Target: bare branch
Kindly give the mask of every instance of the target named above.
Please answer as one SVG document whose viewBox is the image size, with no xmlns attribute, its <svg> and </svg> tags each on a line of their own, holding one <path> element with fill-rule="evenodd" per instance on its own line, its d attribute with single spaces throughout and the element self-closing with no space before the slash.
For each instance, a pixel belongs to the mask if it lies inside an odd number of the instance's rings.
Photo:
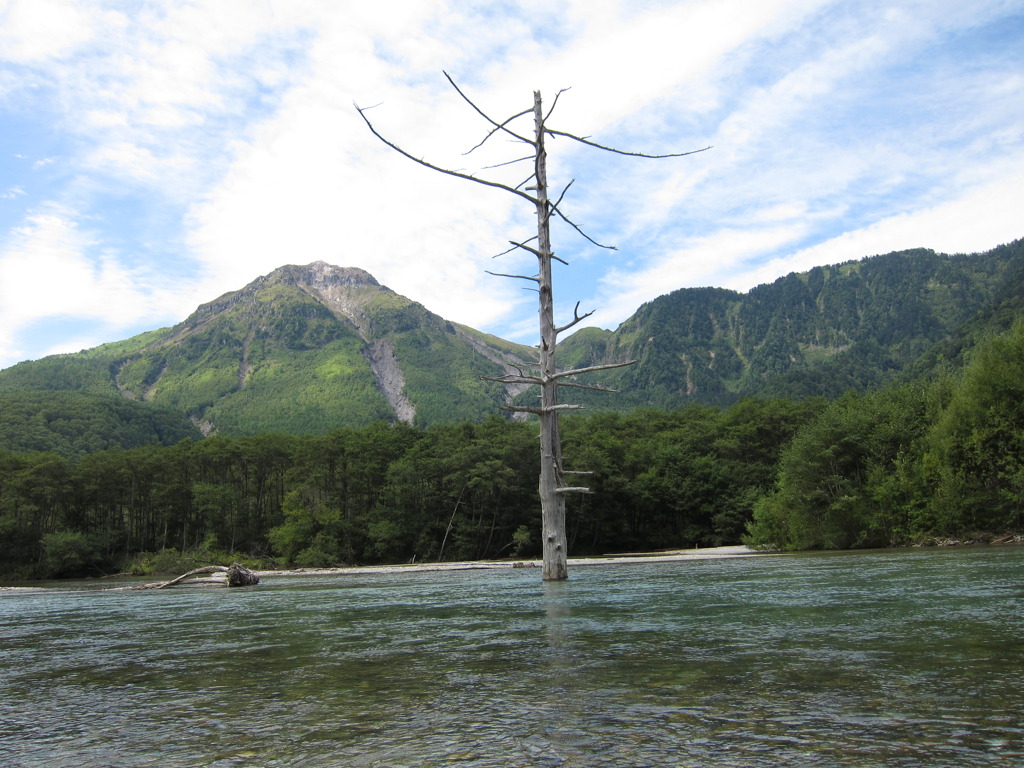
<svg viewBox="0 0 1024 768">
<path fill-rule="evenodd" d="M 520 248 L 540 257 L 541 255 L 540 251 L 525 244 L 510 240 L 509 242 L 515 247 L 498 255 L 503 255 L 508 253 L 517 248 Z M 533 236 L 526 241 L 537 240 L 536 236 Z"/>
<path fill-rule="evenodd" d="M 523 373 L 523 369 L 518 366 L 509 363 L 505 363 L 511 368 L 514 368 L 520 376 L 527 377 L 534 374 Z M 539 365 L 539 361 L 534 362 L 530 361 L 527 365 L 532 367 L 535 371 Z"/>
<path fill-rule="evenodd" d="M 561 411 L 583 411 L 583 406 L 578 402 L 560 402 L 555 406 L 548 406 L 541 409 L 541 414 L 552 414 Z"/>
<path fill-rule="evenodd" d="M 584 238 L 596 246 L 604 249 L 613 250 L 617 250 L 617 247 L 603 244 L 595 240 L 591 237 L 575 223 L 563 214 L 557 206 L 553 205 L 550 208 L 564 221 L 576 230 Z"/>
<path fill-rule="evenodd" d="M 544 254 L 539 250 L 514 241 L 509 241 L 514 247 L 496 255 L 494 258 L 498 256 L 505 255 L 513 250 L 517 248 L 521 248 L 533 254 L 539 258 L 544 258 Z M 563 264 L 568 266 L 568 262 L 560 257 L 559 257 L 552 253 L 547 254 L 547 256 Z M 532 237 L 528 239 L 533 241 L 537 237 Z"/>
<path fill-rule="evenodd" d="M 528 406 L 508 405 L 500 407 L 501 410 L 516 412 L 524 412 L 539 415 L 548 414 L 568 410 L 581 410 L 585 407 L 580 404 L 559 404 L 545 407 L 539 406 Z"/>
<path fill-rule="evenodd" d="M 529 373 L 524 372 L 524 369 L 516 365 L 506 362 L 506 366 L 517 371 L 516 375 L 510 374 L 498 378 L 482 377 L 483 379 L 488 380 L 506 383 L 532 383 L 541 384 L 543 381 L 539 376 Z M 540 364 L 539 362 L 529 364 L 535 367 Z M 524 381 L 511 381 L 514 379 L 521 379 Z"/>
<path fill-rule="evenodd" d="M 437 166 L 422 159 L 412 155 L 380 134 L 364 114 L 364 110 L 354 103 L 355 107 L 373 135 L 385 144 L 405 157 L 432 170 L 445 174 L 475 182 L 479 184 L 503 190 L 519 196 L 536 205 L 538 200 L 524 192 L 500 183 L 491 181 Z"/>
<path fill-rule="evenodd" d="M 494 377 L 480 376 L 482 380 L 506 384 L 517 384 L 540 385 L 544 381 L 539 377 L 523 375 L 508 375 L 500 377 Z"/>
<path fill-rule="evenodd" d="M 501 130 L 505 130 L 506 125 L 519 117 L 530 113 L 531 110 L 525 110 L 509 118 L 501 124 L 498 124 L 485 115 L 486 118 L 497 126 L 489 131 L 479 143 L 463 154 L 468 155 L 485 144 L 492 136 Z M 522 137 L 516 137 L 524 140 Z M 481 110 L 477 109 L 478 113 Z"/>
<path fill-rule="evenodd" d="M 558 385 L 560 388 L 564 387 L 608 393 L 616 393 L 620 391 L 600 384 L 581 384 L 576 382 L 560 381 Z"/>
<path fill-rule="evenodd" d="M 539 283 L 540 281 L 538 277 L 534 276 L 528 276 L 493 272 L 484 270 L 486 273 L 494 276 L 498 276 L 516 279 L 521 279 L 535 282 Z"/>
<path fill-rule="evenodd" d="M 587 318 L 594 314 L 593 310 L 576 317 L 570 322 L 564 326 L 555 328 L 555 333 L 559 334 L 573 327 Z"/>
<path fill-rule="evenodd" d="M 656 155 L 644 153 L 626 151 L 606 146 L 572 134 L 544 127 L 545 132 L 550 135 L 557 136 L 563 136 L 592 147 L 617 154 L 626 156 L 653 159 L 663 159 L 688 156 L 706 151 L 712 148 L 710 145 L 700 149 L 679 153 L 675 153 Z"/>
<path fill-rule="evenodd" d="M 571 328 L 594 313 L 594 311 L 587 312 L 581 316 L 578 312 L 580 302 L 578 301 L 574 308 L 574 320 L 564 326 L 554 328 L 556 335 L 562 333 L 562 332 Z"/>
<path fill-rule="evenodd" d="M 485 113 L 471 100 L 466 95 L 459 87 L 448 73 L 443 71 L 445 77 L 460 96 L 477 112 L 496 128 L 490 133 L 492 134 L 498 130 L 502 130 L 515 138 L 534 147 L 536 143 L 532 140 L 519 135 L 507 128 L 507 124 L 513 120 L 526 114 L 532 113 L 532 108 L 519 113 L 510 118 L 503 123 L 498 123 Z"/>
<path fill-rule="evenodd" d="M 567 92 L 571 88 L 563 88 L 558 91 L 552 101 L 551 107 L 549 109 L 547 113 L 544 117 L 544 123 L 546 123 L 553 113 L 557 104 L 558 100 L 562 93 Z"/>
<path fill-rule="evenodd" d="M 559 487 L 555 489 L 555 493 L 561 494 L 570 493 L 592 494 L 593 493 L 592 489 L 585 487 Z"/>
<path fill-rule="evenodd" d="M 532 161 L 534 160 L 533 156 L 526 156 L 519 158 L 505 162 L 483 167 L 482 170 L 489 170 L 511 165 L 517 163 L 525 161 Z"/>
<path fill-rule="evenodd" d="M 506 250 L 496 254 L 490 258 L 495 259 L 508 254 L 520 247 L 514 244 L 513 243 L 513 247 L 506 249 Z"/>
<path fill-rule="evenodd" d="M 603 370 L 607 370 L 625 367 L 635 364 L 638 361 L 632 360 L 627 362 L 606 364 L 591 366 L 575 369 L 569 369 L 555 373 L 548 378 L 556 380 L 569 376 L 574 376 L 580 374 Z M 564 386 L 571 386 L 569 383 Z"/>
<path fill-rule="evenodd" d="M 576 315 L 572 321 L 563 326 L 554 328 L 555 334 L 560 334 L 565 331 L 570 329 L 594 314 L 594 309 L 581 315 Z"/>
<path fill-rule="evenodd" d="M 563 189 L 557 200 L 552 204 L 552 208 L 557 208 L 562 201 L 569 188 L 571 187 L 575 180 L 576 179 L 571 179 L 568 183 Z M 548 215 L 550 216 L 550 211 Z"/>
<path fill-rule="evenodd" d="M 522 188 L 526 184 L 533 179 L 535 179 L 536 173 L 531 173 L 528 177 L 515 186 L 516 189 Z M 535 187 L 524 187 L 527 189 L 535 189 Z"/>
<path fill-rule="evenodd" d="M 499 410 L 518 413 L 528 413 L 536 415 L 540 415 L 544 412 L 540 407 L 532 406 L 526 406 L 506 405 L 504 406 L 499 406 Z"/>
</svg>

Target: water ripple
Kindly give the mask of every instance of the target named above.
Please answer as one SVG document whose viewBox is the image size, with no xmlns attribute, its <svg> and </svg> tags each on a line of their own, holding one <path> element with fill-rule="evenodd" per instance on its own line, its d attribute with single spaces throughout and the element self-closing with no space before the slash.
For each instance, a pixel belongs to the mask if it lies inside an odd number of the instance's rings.
<svg viewBox="0 0 1024 768">
<path fill-rule="evenodd" d="M 1024 594 L 1024 548 L 950 552 L 885 552 L 578 568 L 568 584 L 541 584 L 533 572 L 500 571 L 359 577 L 281 577 L 246 591 L 121 593 L 75 590 L 5 593 L 0 599 L 0 764 L 13 768 L 306 766 L 396 768 L 400 766 L 562 766 L 600 768 L 651 766 L 994 766 L 1024 762 Z"/>
</svg>

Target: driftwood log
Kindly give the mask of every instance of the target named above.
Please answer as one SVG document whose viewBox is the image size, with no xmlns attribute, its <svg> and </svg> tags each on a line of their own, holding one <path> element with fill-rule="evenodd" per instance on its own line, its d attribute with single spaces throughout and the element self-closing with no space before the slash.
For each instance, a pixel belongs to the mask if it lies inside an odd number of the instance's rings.
<svg viewBox="0 0 1024 768">
<path fill-rule="evenodd" d="M 168 581 L 151 583 L 135 587 L 135 589 L 162 589 L 181 586 L 208 585 L 235 587 L 255 585 L 259 583 L 259 576 L 237 562 L 228 567 L 220 566 L 207 566 L 195 569 Z M 198 578 L 203 576 L 210 576 L 206 578 Z"/>
</svg>

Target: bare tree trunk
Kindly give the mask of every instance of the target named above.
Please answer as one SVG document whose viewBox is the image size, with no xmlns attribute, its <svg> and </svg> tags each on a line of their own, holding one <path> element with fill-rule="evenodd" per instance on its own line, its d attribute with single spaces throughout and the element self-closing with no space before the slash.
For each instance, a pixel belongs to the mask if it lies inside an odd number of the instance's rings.
<svg viewBox="0 0 1024 768">
<path fill-rule="evenodd" d="M 550 235 L 550 211 L 547 191 L 546 154 L 544 143 L 544 120 L 540 91 L 534 91 L 534 111 L 536 130 L 535 165 L 539 276 L 540 374 L 541 381 L 540 438 L 541 464 L 539 483 L 539 493 L 542 507 L 543 561 L 542 579 L 547 580 L 562 580 L 568 577 L 565 529 L 565 499 L 557 490 L 562 486 L 562 457 L 557 405 L 558 395 L 557 370 L 555 356 L 557 337 L 553 312 L 552 259 Z"/>
<path fill-rule="evenodd" d="M 534 160 L 533 187 L 511 186 L 433 164 L 408 152 L 379 133 L 368 119 L 364 109 L 356 105 L 356 109 L 372 133 L 385 144 L 407 158 L 432 170 L 510 193 L 533 203 L 537 214 L 537 248 L 510 239 L 511 246 L 535 253 L 540 267 L 536 276 L 489 273 L 536 283 L 539 295 L 540 346 L 537 366 L 488 380 L 509 384 L 540 385 L 540 406 L 504 405 L 505 410 L 537 415 L 540 425 L 540 467 L 539 490 L 542 509 L 543 559 L 542 579 L 547 580 L 568 579 L 565 519 L 565 493 L 590 493 L 590 488 L 565 486 L 565 474 L 591 474 L 587 472 L 564 472 L 562 464 L 559 412 L 568 409 L 579 409 L 582 405 L 558 404 L 558 381 L 563 378 L 630 365 L 635 361 L 597 365 L 558 372 L 555 356 L 558 335 L 586 319 L 592 312 L 580 314 L 578 302 L 572 320 L 561 328 L 554 325 L 552 262 L 555 258 L 551 248 L 550 219 L 554 214 L 597 247 L 614 249 L 595 240 L 564 214 L 560 204 L 572 181 L 553 203 L 549 197 L 546 170 L 545 135 L 562 136 L 593 148 L 633 157 L 654 158 L 682 157 L 694 152 L 653 155 L 618 150 L 547 126 L 540 92 L 535 90 L 533 106 L 501 122 L 492 119 L 467 97 L 449 75 L 444 73 L 452 86 L 492 127 L 485 138 L 472 151 L 500 132 L 531 147 L 531 155 L 505 164 Z M 511 129 L 512 122 L 532 112 L 535 120 L 535 136 L 533 140 Z M 613 391 L 601 386 L 585 385 L 566 381 L 565 386 L 602 391 Z M 557 103 L 561 90 L 551 106 Z"/>
</svg>

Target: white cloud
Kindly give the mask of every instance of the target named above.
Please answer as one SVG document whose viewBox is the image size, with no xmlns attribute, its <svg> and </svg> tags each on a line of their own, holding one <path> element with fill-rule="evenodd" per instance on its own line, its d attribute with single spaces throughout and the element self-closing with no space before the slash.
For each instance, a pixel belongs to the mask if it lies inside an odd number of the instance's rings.
<svg viewBox="0 0 1024 768">
<path fill-rule="evenodd" d="M 94 153 L 84 159 L 84 166 L 95 171 L 135 182 L 141 182 L 166 184 L 170 178 L 188 170 L 189 158 L 183 156 L 159 157 L 151 150 L 126 141 L 121 141 L 98 147 Z"/>
<path fill-rule="evenodd" d="M 753 253 L 773 252 L 799 240 L 806 232 L 806 227 L 798 222 L 784 222 L 766 226 L 741 228 L 724 228 L 709 236 L 693 239 L 681 247 L 645 264 L 641 269 L 611 270 L 603 279 L 599 298 L 594 302 L 601 307 L 594 315 L 594 324 L 613 329 L 644 303 L 677 288 L 706 286 L 723 287 L 722 276 L 730 272 L 730 267 L 741 262 Z"/>
<path fill-rule="evenodd" d="M 129 270 L 102 252 L 94 236 L 79 226 L 76 212 L 50 205 L 46 210 L 32 214 L 11 233 L 0 250 L 0 366 L 15 362 L 26 354 L 23 335 L 35 322 L 57 316 L 65 317 L 72 321 L 102 321 L 107 332 L 115 333 L 146 319 L 165 320 L 169 308 L 177 309 L 174 286 L 156 288 L 146 269 Z M 81 348 L 77 331 L 71 328 L 66 342 L 51 350 L 33 352 L 32 357 L 52 351 L 76 351 Z"/>
<path fill-rule="evenodd" d="M 231 148 L 231 166 L 221 181 L 191 209 L 189 242 L 195 256 L 207 266 L 210 289 L 229 290 L 284 263 L 307 263 L 317 259 L 367 269 L 390 288 L 413 297 L 451 319 L 483 325 L 496 319 L 521 297 L 486 275 L 491 259 L 517 232 L 510 220 L 517 213 L 512 197 L 418 167 L 374 139 L 354 109 L 354 100 L 367 107 L 383 99 L 382 105 L 366 113 L 381 131 L 414 154 L 450 168 L 476 168 L 487 162 L 487 149 L 467 159 L 460 154 L 484 136 L 486 125 L 443 81 L 440 65 L 456 41 L 421 45 L 412 33 L 416 18 L 404 18 L 410 30 L 394 30 L 391 15 L 378 9 L 352 19 L 341 12 L 321 17 L 321 34 L 310 47 L 306 75 L 285 94 L 276 112 Z M 385 46 L 406 65 L 428 67 L 422 84 L 411 71 L 404 72 L 408 85 L 397 80 L 390 61 L 376 56 L 374 41 L 386 34 Z M 463 21 L 457 17 L 444 22 L 456 28 Z M 533 211 L 523 209 L 525 222 Z"/>
<path fill-rule="evenodd" d="M 745 291 L 789 273 L 806 271 L 818 265 L 834 264 L 871 255 L 923 247 L 946 253 L 980 252 L 1022 237 L 1018 190 L 1024 188 L 1024 169 L 1012 176 L 967 190 L 963 195 L 931 207 L 890 216 L 863 228 L 846 232 L 806 248 L 785 252 L 806 237 L 807 231 L 797 209 L 776 209 L 780 222 L 773 226 L 769 216 L 762 226 L 723 229 L 710 236 L 696 239 L 639 270 L 614 270 L 606 276 L 598 301 L 601 308 L 594 316 L 595 324 L 612 328 L 631 314 L 639 305 L 667 292 L 667 288 L 713 286 Z M 785 255 L 771 256 L 782 251 Z"/>
<path fill-rule="evenodd" d="M 770 260 L 743 274 L 730 277 L 722 274 L 720 285 L 745 290 L 793 271 L 805 271 L 817 265 L 832 264 L 878 254 L 923 247 L 944 253 L 967 253 L 980 252 L 1023 237 L 1019 192 L 1024 186 L 1024 171 L 1017 174 L 968 191 L 962 196 L 926 209 L 892 215 L 861 229 L 848 232 L 787 256 Z"/>
<path fill-rule="evenodd" d="M 70 0 L 9 0 L 0 9 L 0 58 L 19 63 L 32 63 L 67 56 L 89 40 L 93 36 L 92 19 L 88 8 Z"/>
<path fill-rule="evenodd" d="M 347 111 L 323 107 L 314 92 L 296 95 L 277 119 L 268 123 L 252 143 L 236 148 L 236 159 L 226 177 L 192 212 L 191 250 L 205 263 L 211 289 L 230 290 L 284 263 L 306 263 L 320 259 L 346 266 L 362 266 L 391 288 L 414 297 L 454 320 L 494 317 L 504 309 L 479 289 L 484 259 L 502 248 L 508 206 L 498 194 L 421 169 L 423 180 L 410 181 L 408 162 L 379 144 L 363 126 L 351 105 Z M 410 144 L 422 140 L 422 131 L 406 131 Z"/>
<path fill-rule="evenodd" d="M 549 107 L 558 88 L 572 87 L 559 101 L 555 126 L 628 149 L 656 152 L 716 147 L 704 155 L 661 163 L 620 159 L 560 140 L 549 144 L 552 185 L 576 178 L 566 208 L 590 233 L 621 248 L 618 261 L 598 257 L 575 234 L 559 232 L 555 250 L 573 260 L 572 293 L 596 295 L 602 324 L 615 325 L 646 299 L 688 284 L 747 286 L 791 269 L 905 247 L 974 250 L 1020 236 L 1009 203 L 1021 176 L 1024 90 L 1020 53 L 990 23 L 1014 24 L 1013 8 L 997 0 L 965 3 L 948 0 L 765 0 L 653 0 L 523 0 L 501 4 L 427 0 L 403 4 L 310 0 L 159 0 L 150 3 L 0 0 L 0 129 L 9 105 L 39 119 L 37 134 L 57 136 L 52 146 L 11 145 L 24 157 L 60 158 L 60 163 L 6 181 L 7 220 L 33 210 L 0 252 L 6 276 L 40 263 L 62 269 L 78 285 L 79 305 L 59 275 L 54 293 L 35 293 L 34 315 L 13 295 L 10 313 L 23 306 L 24 323 L 73 310 L 118 322 L 187 311 L 285 263 L 329 262 L 366 268 L 382 282 L 455 320 L 511 336 L 533 319 L 532 295 L 484 271 L 532 272 L 532 263 L 519 255 L 491 261 L 509 238 L 531 233 L 533 211 L 517 199 L 420 168 L 375 141 L 351 106 L 381 104 L 368 113 L 378 128 L 417 157 L 473 171 L 519 151 L 500 134 L 467 158 L 463 155 L 489 128 L 440 76 L 449 70 L 477 103 L 499 119 L 528 106 L 536 87 Z M 514 185 L 523 179 L 524 167 L 485 171 Z"/>
</svg>

